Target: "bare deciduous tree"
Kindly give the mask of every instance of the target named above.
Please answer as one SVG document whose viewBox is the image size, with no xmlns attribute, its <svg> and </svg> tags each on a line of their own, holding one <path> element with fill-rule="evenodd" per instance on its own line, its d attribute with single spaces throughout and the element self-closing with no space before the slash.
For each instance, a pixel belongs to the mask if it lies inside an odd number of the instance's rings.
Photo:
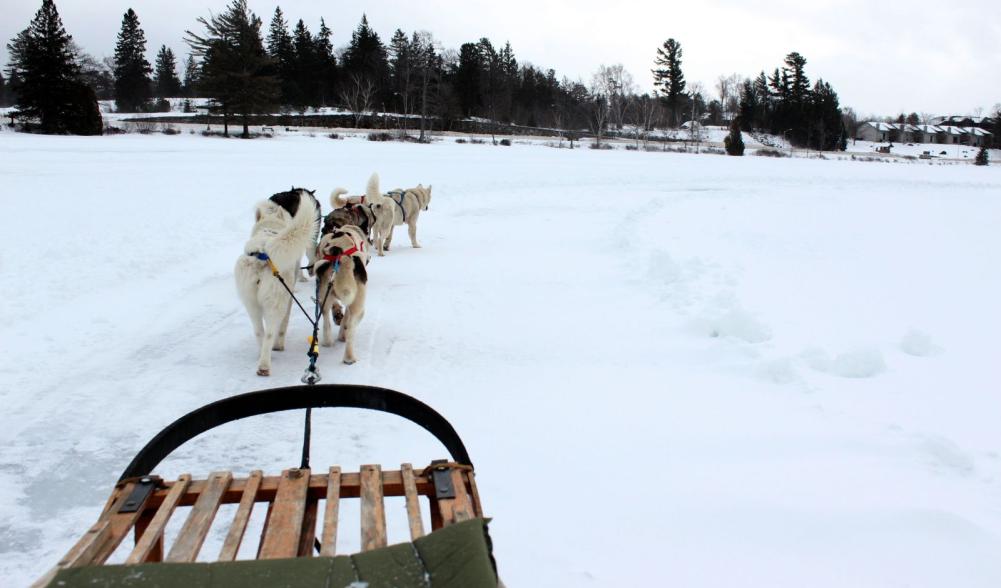
<svg viewBox="0 0 1001 588">
<path fill-rule="evenodd" d="M 722 117 L 724 125 L 730 122 L 739 108 L 739 88 L 743 77 L 735 73 L 728 76 L 722 75 L 717 79 L 716 89 L 718 93 L 723 116 Z"/>
<path fill-rule="evenodd" d="M 606 74 L 607 67 L 601 65 L 598 70 L 593 76 L 588 90 L 588 119 L 590 127 L 595 136 L 595 146 L 599 147 L 611 114 L 610 105 L 610 97 L 612 89 L 610 78 Z"/>
<path fill-rule="evenodd" d="M 349 82 L 341 93 L 342 100 L 348 108 L 353 114 L 355 122 L 355 128 L 359 127 L 361 118 L 367 113 L 371 112 L 375 90 L 375 84 L 370 80 L 362 76 L 355 74 L 351 74 Z"/>
</svg>

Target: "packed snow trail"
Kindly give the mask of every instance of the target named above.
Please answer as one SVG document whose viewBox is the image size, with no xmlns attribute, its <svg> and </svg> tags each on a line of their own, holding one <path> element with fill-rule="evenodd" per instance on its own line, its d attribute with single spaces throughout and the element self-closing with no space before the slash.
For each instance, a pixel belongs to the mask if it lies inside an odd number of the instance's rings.
<svg viewBox="0 0 1001 588">
<path fill-rule="evenodd" d="M 381 173 L 384 189 L 433 183 L 433 200 L 418 229 L 423 249 L 411 249 L 401 232 L 386 257 L 372 259 L 366 315 L 358 330 L 358 364 L 340 365 L 341 348 L 320 349 L 324 382 L 363 383 L 398 389 L 429 403 L 453 423 L 475 460 L 501 572 L 509 586 L 738 585 L 801 586 L 994 586 L 1001 582 L 1001 435 L 996 428 L 1000 279 L 1001 168 L 836 162 L 435 143 L 428 146 L 303 137 L 242 141 L 189 136 L 39 137 L 4 133 L 0 135 L 0 185 L 3 191 L 0 329 L 0 578 L 24 586 L 53 564 L 96 517 L 117 476 L 144 443 L 172 420 L 219 397 L 297 382 L 306 364 L 307 322 L 294 314 L 285 352 L 274 354 L 272 378 L 255 376 L 256 342 L 233 287 L 232 266 L 251 227 L 254 202 L 295 184 L 325 193 L 341 184 L 359 194 L 372 170 Z M 294 412 L 232 423 L 190 442 L 157 469 L 164 477 L 222 469 L 275 471 L 298 463 L 302 413 Z M 388 415 L 320 410 L 314 413 L 313 464 L 422 463 L 445 453 L 424 431 Z M 357 549 L 358 538 L 345 533 L 339 551 Z M 209 559 L 222 536 L 214 536 L 202 553 Z"/>
</svg>

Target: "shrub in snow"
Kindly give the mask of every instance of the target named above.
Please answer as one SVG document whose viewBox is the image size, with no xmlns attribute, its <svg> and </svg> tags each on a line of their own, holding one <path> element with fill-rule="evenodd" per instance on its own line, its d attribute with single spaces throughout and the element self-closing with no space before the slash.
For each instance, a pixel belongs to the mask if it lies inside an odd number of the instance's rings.
<svg viewBox="0 0 1001 588">
<path fill-rule="evenodd" d="M 742 140 L 742 136 L 739 124 L 738 118 L 734 118 L 730 126 L 730 132 L 724 139 L 724 147 L 728 155 L 735 156 L 743 156 L 745 147 Z"/>
<path fill-rule="evenodd" d="M 980 166 L 985 166 L 989 164 L 989 155 L 986 147 L 981 147 L 976 157 L 975 156 L 974 164 Z"/>
<path fill-rule="evenodd" d="M 331 133 L 327 135 L 330 139 L 334 139 L 336 140 L 341 139 L 341 136 L 337 133 Z"/>
<path fill-rule="evenodd" d="M 768 157 L 780 158 L 785 157 L 789 157 L 787 153 L 780 151 L 776 149 L 766 148 L 757 150 L 754 154 L 757 156 Z"/>
<path fill-rule="evenodd" d="M 454 141 L 459 144 L 463 144 L 467 143 L 466 139 L 462 138 L 458 138 Z"/>
<path fill-rule="evenodd" d="M 370 141 L 382 142 L 387 141 L 392 141 L 393 137 L 390 133 L 386 132 L 374 132 L 368 134 L 367 139 Z"/>
<path fill-rule="evenodd" d="M 511 146 L 511 141 L 508 139 L 503 139 L 501 140 L 500 141 L 500 145 L 505 146 Z"/>
</svg>

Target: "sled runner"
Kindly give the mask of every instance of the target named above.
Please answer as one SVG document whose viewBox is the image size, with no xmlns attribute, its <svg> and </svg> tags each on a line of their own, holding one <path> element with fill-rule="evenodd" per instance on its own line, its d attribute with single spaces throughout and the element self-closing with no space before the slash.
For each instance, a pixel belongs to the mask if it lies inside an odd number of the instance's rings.
<svg viewBox="0 0 1001 588">
<path fill-rule="evenodd" d="M 332 588 L 429 587 L 475 588 L 499 585 L 472 465 L 460 437 L 444 418 L 422 402 L 395 391 L 367 386 L 311 385 L 252 392 L 211 403 L 175 421 L 150 441 L 125 469 L 97 521 L 47 575 L 35 582 L 34 587 L 106 586 L 110 587 L 181 586 L 187 588 L 237 586 L 328 586 Z M 224 469 L 199 479 L 183 473 L 175 480 L 164 480 L 152 473 L 160 461 L 191 438 L 227 422 L 277 411 L 343 406 L 396 414 L 423 427 L 443 444 L 452 457 L 416 469 L 406 462 L 397 469 L 384 470 L 380 465 L 362 465 L 359 471 L 343 471 L 338 466 L 310 469 L 308 462 L 309 422 L 307 417 L 302 466 L 266 475 L 258 469 L 241 478 Z M 351 530 L 338 528 L 341 501 L 359 499 L 361 552 L 349 556 L 336 553 L 337 534 Z M 386 516 L 404 516 L 411 541 L 387 547 Z M 179 507 L 190 507 L 175 538 L 167 543 L 164 531 Z M 246 533 L 254 508 L 267 508 L 260 539 Z M 216 554 L 201 549 L 211 529 L 216 538 L 221 536 L 225 528 L 224 542 Z M 384 497 L 405 497 L 405 509 L 393 514 L 386 509 Z M 242 544 L 257 542 L 254 559 L 237 559 Z M 221 505 L 238 505 L 230 521 L 216 516 Z M 122 564 L 107 564 L 110 555 L 129 551 Z M 420 503 L 426 501 L 430 515 L 428 535 Z M 119 547 L 129 537 L 132 549 Z"/>
</svg>

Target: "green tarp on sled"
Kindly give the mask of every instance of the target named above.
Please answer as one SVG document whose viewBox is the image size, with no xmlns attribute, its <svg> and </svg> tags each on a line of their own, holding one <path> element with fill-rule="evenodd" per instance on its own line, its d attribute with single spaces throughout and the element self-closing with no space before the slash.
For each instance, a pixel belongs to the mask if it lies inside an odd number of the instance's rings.
<svg viewBox="0 0 1001 588">
<path fill-rule="evenodd" d="M 130 566 L 96 566 L 61 570 L 48 586 L 52 588 L 91 588 L 98 586 L 109 588 L 244 588 L 250 586 L 265 586 L 272 588 L 324 587 L 329 588 L 496 588 L 497 580 L 486 530 L 486 520 L 476 519 L 445 527 L 411 543 L 400 544 L 350 556 L 324 557 L 208 563 L 153 563 Z"/>
</svg>

